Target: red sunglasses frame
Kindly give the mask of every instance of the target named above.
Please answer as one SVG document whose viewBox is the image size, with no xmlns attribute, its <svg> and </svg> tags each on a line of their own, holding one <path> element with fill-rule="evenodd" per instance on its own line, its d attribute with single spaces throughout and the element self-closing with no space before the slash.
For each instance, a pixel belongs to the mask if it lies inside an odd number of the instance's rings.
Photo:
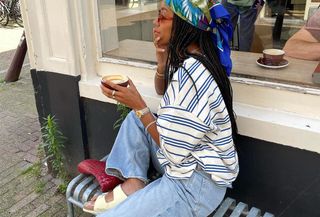
<svg viewBox="0 0 320 217">
<path fill-rule="evenodd" d="M 166 17 L 161 14 L 161 10 L 162 9 L 158 10 L 158 17 L 157 21 L 160 22 L 164 20 L 173 20 L 173 17 Z"/>
</svg>

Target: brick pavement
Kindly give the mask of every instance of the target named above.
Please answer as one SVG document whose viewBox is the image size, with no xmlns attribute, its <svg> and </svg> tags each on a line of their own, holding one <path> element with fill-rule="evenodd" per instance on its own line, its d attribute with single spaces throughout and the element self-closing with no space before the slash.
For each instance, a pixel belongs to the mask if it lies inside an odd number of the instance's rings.
<svg viewBox="0 0 320 217">
<path fill-rule="evenodd" d="M 57 192 L 57 188 L 55 180 L 48 174 L 43 178 L 45 181 L 45 190 L 41 194 L 34 192 L 34 186 L 37 178 L 20 175 L 23 170 L 29 167 L 38 160 L 37 153 L 37 147 L 41 140 L 40 128 L 36 109 L 29 64 L 24 66 L 19 81 L 6 84 L 2 82 L 4 75 L 1 71 L 9 65 L 8 63 L 11 59 L 13 51 L 8 51 L 0 54 L 0 150 L 0 217 L 9 217 L 13 216 L 18 217 L 34 217 L 38 216 L 45 217 L 54 216 L 61 217 L 66 216 L 66 203 L 65 196 Z M 77 216 L 90 216 L 77 210 Z"/>
</svg>

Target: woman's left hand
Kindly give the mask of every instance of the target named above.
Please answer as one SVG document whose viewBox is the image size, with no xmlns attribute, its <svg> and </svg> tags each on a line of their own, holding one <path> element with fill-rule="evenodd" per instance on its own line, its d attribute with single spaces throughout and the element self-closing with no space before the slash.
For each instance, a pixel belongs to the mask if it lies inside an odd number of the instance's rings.
<svg viewBox="0 0 320 217">
<path fill-rule="evenodd" d="M 147 106 L 140 94 L 133 83 L 131 79 L 129 79 L 129 86 L 127 87 L 123 87 L 119 85 L 113 83 L 109 81 L 105 81 L 105 83 L 115 90 L 113 90 L 108 88 L 102 85 L 100 86 L 103 94 L 109 98 L 113 99 L 119 102 L 120 103 L 125 105 L 134 110 L 139 110 L 144 108 Z"/>
</svg>

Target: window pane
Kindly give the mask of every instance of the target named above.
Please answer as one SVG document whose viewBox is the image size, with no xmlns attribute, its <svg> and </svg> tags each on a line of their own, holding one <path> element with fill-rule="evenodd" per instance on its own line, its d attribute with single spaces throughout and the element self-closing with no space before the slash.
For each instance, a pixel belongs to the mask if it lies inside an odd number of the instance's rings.
<svg viewBox="0 0 320 217">
<path fill-rule="evenodd" d="M 306 0 L 266 0 L 266 6 L 264 14 L 264 19 L 260 19 L 260 25 L 271 23 L 272 28 L 269 34 L 270 41 L 264 46 L 267 48 L 277 48 L 281 49 L 284 45 L 287 40 L 304 25 L 304 17 L 306 2 Z"/>
<path fill-rule="evenodd" d="M 270 48 L 275 48 L 282 49 L 287 40 L 303 26 L 306 22 L 306 18 L 312 14 L 317 6 L 313 5 L 307 5 L 307 0 L 244 0 L 240 1 L 234 0 L 223 0 L 222 2 L 231 15 L 234 28 L 234 36 L 231 42 L 231 46 L 233 50 L 248 51 L 259 53 L 261 53 L 263 49 Z M 260 8 L 261 2 L 264 2 L 264 6 Z"/>
<path fill-rule="evenodd" d="M 100 29 L 101 31 L 101 38 L 102 56 L 106 56 L 148 62 L 155 62 L 154 49 L 152 42 L 152 21 L 156 18 L 160 0 L 98 0 Z M 230 13 L 233 19 L 235 29 L 234 33 L 234 37 L 231 43 L 232 50 L 248 51 L 261 53 L 263 49 L 270 48 L 282 48 L 287 40 L 305 24 L 307 18 L 314 10 L 315 6 L 307 7 L 306 0 L 265 0 L 265 4 L 258 14 L 251 13 L 252 6 L 237 6 L 237 1 L 231 0 L 223 0 L 222 2 Z M 260 2 L 264 0 L 249 0 L 245 2 Z M 250 26 L 253 26 L 250 31 Z"/>
<path fill-rule="evenodd" d="M 159 4 L 160 0 L 98 0 L 99 16 L 101 35 L 102 56 L 112 57 L 147 62 L 155 62 L 155 52 L 153 44 L 152 27 L 153 29 L 153 21 L 157 16 Z"/>
</svg>

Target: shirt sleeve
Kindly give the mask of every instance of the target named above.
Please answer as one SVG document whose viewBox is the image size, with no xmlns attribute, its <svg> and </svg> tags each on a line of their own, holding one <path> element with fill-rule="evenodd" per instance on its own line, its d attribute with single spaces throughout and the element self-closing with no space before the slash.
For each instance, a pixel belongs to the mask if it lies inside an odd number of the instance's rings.
<svg viewBox="0 0 320 217">
<path fill-rule="evenodd" d="M 160 146 L 163 153 L 170 163 L 176 165 L 182 163 L 184 159 L 188 157 L 193 150 L 196 145 L 200 143 L 205 134 L 210 130 L 210 127 L 205 124 L 194 114 L 188 111 L 184 108 L 180 106 L 176 105 L 169 105 L 161 108 L 158 114 L 157 125 L 158 131 L 160 135 Z"/>
<path fill-rule="evenodd" d="M 318 10 L 311 16 L 307 22 L 305 27 L 304 28 L 312 34 L 312 36 L 316 39 L 320 41 L 320 9 L 316 9 Z"/>
</svg>

